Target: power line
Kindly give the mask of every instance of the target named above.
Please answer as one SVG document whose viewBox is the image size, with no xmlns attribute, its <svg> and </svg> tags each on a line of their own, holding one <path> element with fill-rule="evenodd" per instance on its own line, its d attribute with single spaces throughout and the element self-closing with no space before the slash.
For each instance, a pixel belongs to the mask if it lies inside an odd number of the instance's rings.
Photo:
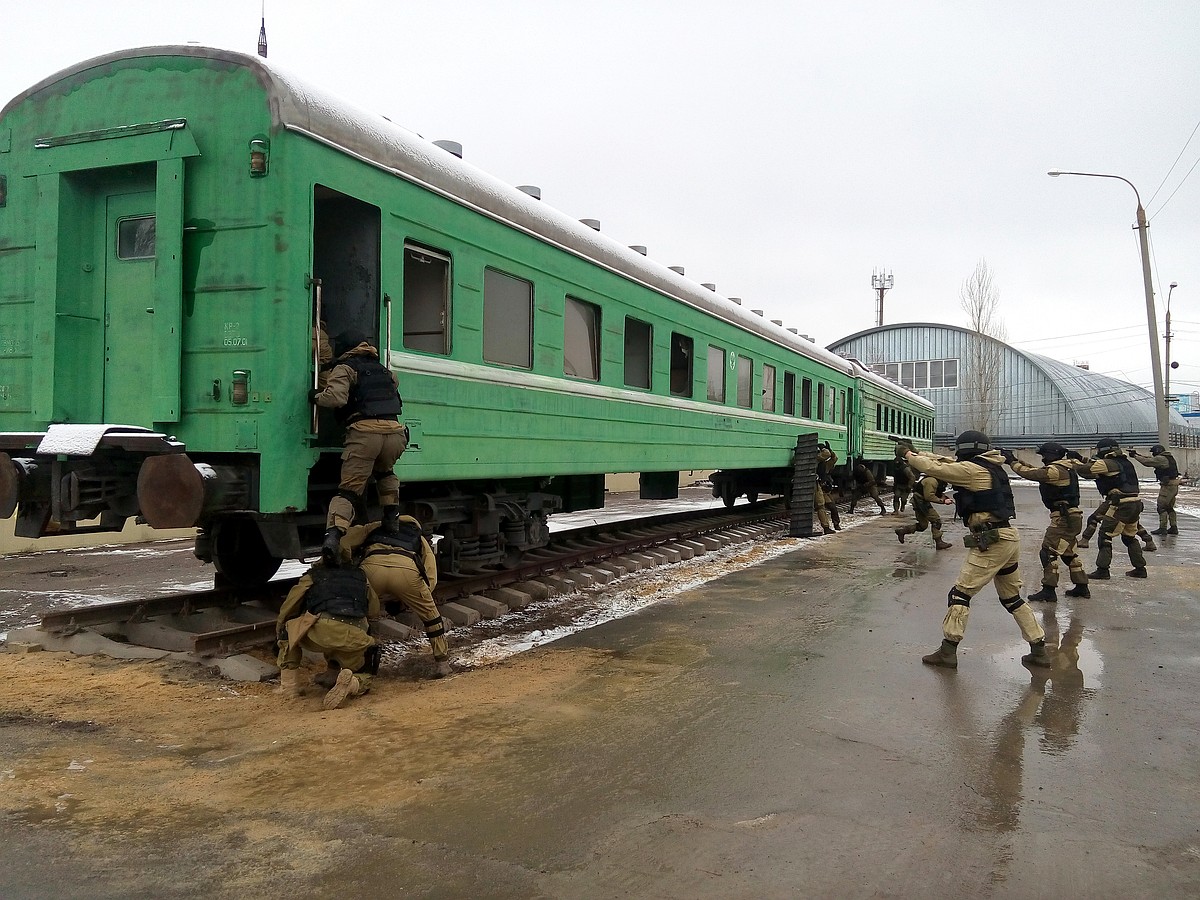
<svg viewBox="0 0 1200 900">
<path fill-rule="evenodd" d="M 1153 203 L 1154 199 L 1159 193 L 1177 164 L 1185 152 L 1192 139 L 1200 128 L 1200 122 L 1198 122 L 1184 144 L 1175 160 L 1156 189 L 1147 202 L 1147 206 Z M 1193 169 L 1196 167 L 1193 164 Z M 1187 176 L 1185 174 L 1185 181 Z M 1176 190 L 1178 190 L 1177 186 Z"/>
</svg>

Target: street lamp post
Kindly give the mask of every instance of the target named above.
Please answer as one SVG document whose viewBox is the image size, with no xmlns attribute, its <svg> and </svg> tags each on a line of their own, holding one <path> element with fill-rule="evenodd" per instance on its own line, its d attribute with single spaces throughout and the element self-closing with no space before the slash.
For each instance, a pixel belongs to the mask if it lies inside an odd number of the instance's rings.
<svg viewBox="0 0 1200 900">
<path fill-rule="evenodd" d="M 1169 405 L 1170 389 L 1170 371 L 1172 364 L 1170 349 L 1171 337 L 1171 322 L 1170 303 L 1173 290 L 1178 286 L 1176 282 L 1171 282 L 1169 286 L 1165 316 L 1165 336 L 1164 397 Z"/>
<path fill-rule="evenodd" d="M 1169 412 L 1166 404 L 1163 382 L 1163 372 L 1158 341 L 1153 289 L 1148 246 L 1148 222 L 1136 187 L 1127 179 L 1119 175 L 1061 170 L 1048 171 L 1051 177 L 1070 175 L 1116 179 L 1125 182 L 1133 189 L 1137 200 L 1136 220 L 1139 239 L 1149 333 L 1155 400 L 1158 443 L 1169 447 L 1168 432 Z"/>
</svg>

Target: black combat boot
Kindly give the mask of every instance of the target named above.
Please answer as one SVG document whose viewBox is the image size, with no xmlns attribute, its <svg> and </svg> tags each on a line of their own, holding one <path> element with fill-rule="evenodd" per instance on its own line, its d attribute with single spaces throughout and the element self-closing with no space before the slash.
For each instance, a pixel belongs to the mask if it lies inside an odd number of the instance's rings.
<svg viewBox="0 0 1200 900">
<path fill-rule="evenodd" d="M 1090 591 L 1088 585 L 1077 585 L 1066 591 L 1064 595 L 1075 598 L 1082 598 L 1086 599 L 1090 598 Z"/>
<path fill-rule="evenodd" d="M 397 534 L 399 530 L 400 509 L 398 505 L 388 505 L 383 508 L 382 521 L 382 527 L 385 532 L 392 534 Z"/>
<path fill-rule="evenodd" d="M 893 529 L 900 543 L 902 544 L 904 543 L 906 534 L 910 533 L 904 527 Z"/>
<path fill-rule="evenodd" d="M 1175 526 L 1173 526 L 1168 528 L 1166 533 L 1167 535 L 1176 536 L 1179 534 L 1178 528 Z"/>
<path fill-rule="evenodd" d="M 337 526 L 329 528 L 326 532 L 321 550 L 322 558 L 327 566 L 336 567 L 340 564 L 340 541 L 345 531 Z"/>
<path fill-rule="evenodd" d="M 1154 535 L 1158 535 L 1160 536 L 1168 533 L 1167 529 L 1161 527 L 1151 531 L 1150 534 Z"/>
<path fill-rule="evenodd" d="M 1135 567 L 1135 568 L 1125 573 L 1128 577 L 1144 579 L 1148 577 L 1146 567 Z"/>
<path fill-rule="evenodd" d="M 1030 642 L 1030 653 L 1021 657 L 1022 664 L 1040 667 L 1051 667 L 1051 662 L 1045 647 L 1044 639 L 1034 642 Z"/>
<path fill-rule="evenodd" d="M 834 529 L 840 531 L 841 529 L 839 512 L 835 504 L 830 503 L 826 506 L 830 514 Z"/>
<path fill-rule="evenodd" d="M 935 538 L 935 549 L 938 550 L 951 549 L 953 545 L 950 543 L 945 541 L 940 538 Z"/>
<path fill-rule="evenodd" d="M 957 643 L 943 638 L 940 648 L 932 653 L 922 657 L 922 662 L 929 665 L 950 668 L 957 668 Z"/>
<path fill-rule="evenodd" d="M 1110 573 L 1108 568 L 1098 568 L 1088 574 L 1089 580 L 1110 580 Z"/>
<path fill-rule="evenodd" d="M 1056 588 L 1044 585 L 1039 591 L 1028 596 L 1027 600 L 1031 601 L 1050 602 L 1057 602 Z"/>
</svg>

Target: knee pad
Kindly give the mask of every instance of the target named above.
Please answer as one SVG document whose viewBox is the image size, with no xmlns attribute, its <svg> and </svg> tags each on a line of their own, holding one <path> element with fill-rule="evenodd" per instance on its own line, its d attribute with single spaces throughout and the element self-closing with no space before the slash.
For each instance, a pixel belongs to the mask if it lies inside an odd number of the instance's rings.
<svg viewBox="0 0 1200 900">
<path fill-rule="evenodd" d="M 1043 566 L 1044 567 L 1048 566 L 1058 555 L 1044 546 L 1039 551 L 1039 558 Z"/>
<path fill-rule="evenodd" d="M 1121 538 L 1122 542 L 1128 547 L 1138 544 L 1138 541 L 1136 537 L 1127 535 L 1122 535 Z"/>
<path fill-rule="evenodd" d="M 914 527 L 916 532 L 924 532 L 928 527 L 928 523 L 922 523 L 918 522 Z"/>
<path fill-rule="evenodd" d="M 1157 514 L 1161 515 L 1170 511 L 1170 507 L 1168 504 L 1158 503 L 1156 506 L 1156 510 Z"/>
<path fill-rule="evenodd" d="M 1073 554 L 1069 555 L 1063 555 L 1060 557 L 1064 564 L 1066 564 L 1069 568 L 1077 558 L 1077 556 Z"/>
<path fill-rule="evenodd" d="M 996 573 L 996 577 L 1011 575 L 1017 571 L 1018 567 L 1018 563 L 1014 563 L 1009 566 L 1002 568 Z"/>
<path fill-rule="evenodd" d="M 1011 598 L 1000 598 L 1000 601 L 1004 607 L 1008 612 L 1013 613 L 1020 607 L 1025 604 L 1025 600 L 1019 595 Z"/>
<path fill-rule="evenodd" d="M 948 593 L 948 606 L 954 606 L 959 605 L 969 608 L 971 597 L 963 591 L 956 585 Z"/>
<path fill-rule="evenodd" d="M 428 637 L 435 637 L 443 635 L 445 632 L 443 618 L 439 616 L 430 620 L 422 620 L 423 626 Z"/>
<path fill-rule="evenodd" d="M 361 496 L 352 490 L 339 488 L 336 492 L 336 496 L 348 501 L 352 506 L 360 502 Z"/>
</svg>

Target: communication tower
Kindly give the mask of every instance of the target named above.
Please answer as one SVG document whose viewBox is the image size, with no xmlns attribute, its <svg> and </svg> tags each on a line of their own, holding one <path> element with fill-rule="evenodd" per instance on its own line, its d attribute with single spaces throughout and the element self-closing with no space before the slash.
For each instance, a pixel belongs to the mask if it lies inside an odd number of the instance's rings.
<svg viewBox="0 0 1200 900">
<path fill-rule="evenodd" d="M 872 278 L 872 285 L 878 295 L 876 315 L 876 327 L 882 327 L 883 323 L 883 317 L 884 297 L 885 293 L 893 287 L 894 280 L 891 272 L 879 269 L 874 272 Z"/>
</svg>

